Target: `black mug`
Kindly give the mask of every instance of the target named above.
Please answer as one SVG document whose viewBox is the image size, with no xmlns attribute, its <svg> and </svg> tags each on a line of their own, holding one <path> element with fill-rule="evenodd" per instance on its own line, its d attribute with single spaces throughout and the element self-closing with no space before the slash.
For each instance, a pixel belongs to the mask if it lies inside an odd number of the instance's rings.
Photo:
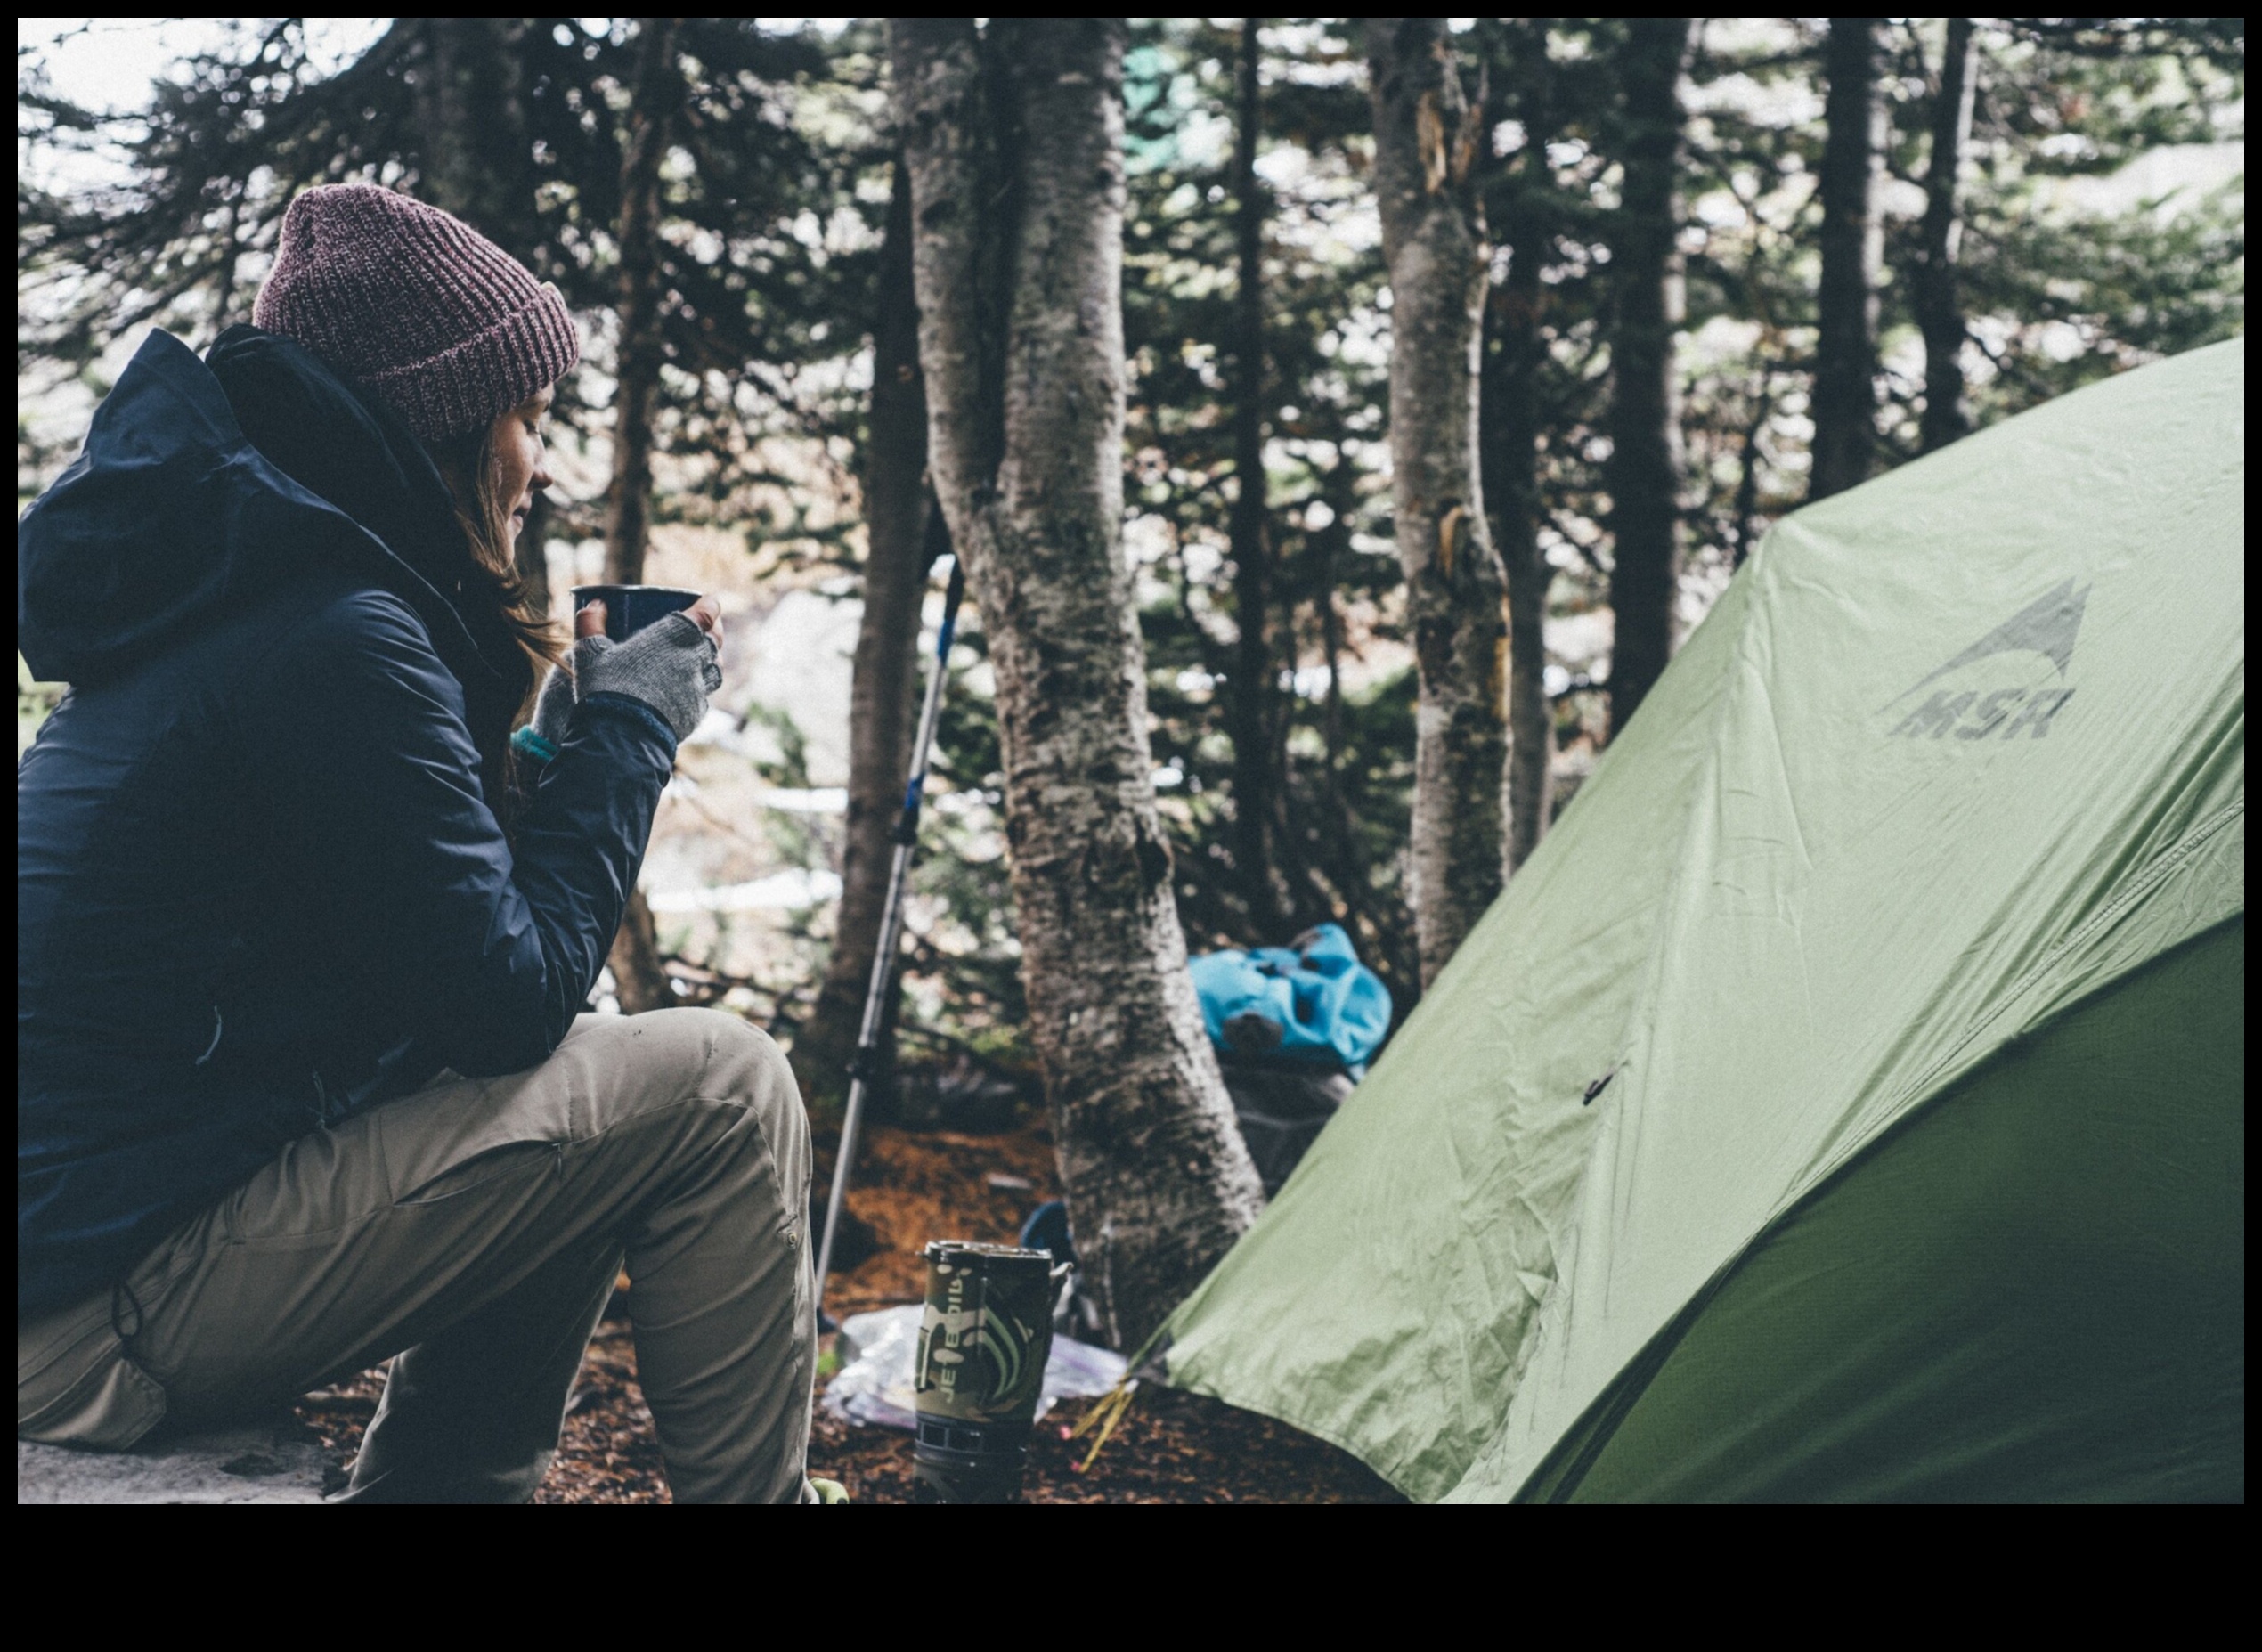
<svg viewBox="0 0 2262 1652">
<path fill-rule="evenodd" d="M 606 607 L 605 634 L 617 643 L 671 614 L 686 611 L 699 600 L 700 593 L 692 590 L 649 585 L 599 584 L 574 587 L 573 595 L 575 614 L 591 603 L 602 601 Z"/>
</svg>

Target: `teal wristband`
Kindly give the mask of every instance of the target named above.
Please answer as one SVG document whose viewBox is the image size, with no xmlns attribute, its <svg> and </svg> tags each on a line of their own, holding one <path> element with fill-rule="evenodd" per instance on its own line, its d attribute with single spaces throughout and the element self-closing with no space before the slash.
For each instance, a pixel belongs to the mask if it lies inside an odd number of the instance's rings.
<svg viewBox="0 0 2262 1652">
<path fill-rule="evenodd" d="M 537 764 L 547 764 L 557 758 L 558 748 L 555 744 L 539 734 L 530 725 L 519 728 L 512 734 L 509 744 L 512 749 Z"/>
</svg>

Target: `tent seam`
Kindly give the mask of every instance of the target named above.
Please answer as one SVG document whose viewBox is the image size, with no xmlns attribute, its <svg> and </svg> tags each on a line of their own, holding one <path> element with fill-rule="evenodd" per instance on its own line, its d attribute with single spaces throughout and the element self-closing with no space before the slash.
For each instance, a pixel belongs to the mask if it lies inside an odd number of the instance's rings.
<svg viewBox="0 0 2262 1652">
<path fill-rule="evenodd" d="M 2107 926 L 2160 885 L 2244 810 L 2242 794 L 2222 807 L 2123 885 L 2089 917 L 2023 972 L 2002 996 L 1997 1008 L 1920 1075 L 1902 1088 L 1899 1100 L 1935 1088 L 1939 1076 L 1949 1070 L 2017 1004 L 2028 989 L 2101 928 Z M 2100 990 L 2129 972 L 2124 969 L 2097 985 Z"/>
</svg>

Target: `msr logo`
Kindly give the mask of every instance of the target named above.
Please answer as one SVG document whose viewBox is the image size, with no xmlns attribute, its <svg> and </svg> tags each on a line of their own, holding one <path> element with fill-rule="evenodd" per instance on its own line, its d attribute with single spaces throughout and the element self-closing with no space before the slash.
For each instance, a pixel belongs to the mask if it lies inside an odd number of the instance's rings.
<svg viewBox="0 0 2262 1652">
<path fill-rule="evenodd" d="M 1952 732 L 1958 740 L 2046 738 L 2053 721 L 2074 696 L 2075 689 L 2063 684 L 2081 625 L 2089 586 L 2077 588 L 2071 578 L 1932 671 L 1881 710 L 1882 714 L 1899 716 L 1888 736 L 1942 738 Z M 2010 664 L 1999 656 L 2021 654 L 2039 655 L 2055 667 L 2055 682 L 2001 684 Z M 1932 692 L 1911 710 L 1903 704 L 1929 688 Z"/>
</svg>

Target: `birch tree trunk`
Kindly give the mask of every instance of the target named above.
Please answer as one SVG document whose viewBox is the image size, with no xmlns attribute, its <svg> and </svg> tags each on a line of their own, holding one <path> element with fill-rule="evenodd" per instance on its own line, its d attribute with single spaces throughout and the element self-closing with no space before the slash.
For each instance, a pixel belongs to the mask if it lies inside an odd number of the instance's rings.
<svg viewBox="0 0 2262 1652">
<path fill-rule="evenodd" d="M 949 19 L 898 18 L 889 24 L 895 114 L 913 183 L 915 271 L 928 403 L 930 461 L 940 500 L 980 606 L 996 672 L 1005 781 L 1005 823 L 1032 1034 L 1046 1080 L 1059 1163 L 1086 1279 L 1096 1290 L 1111 1341 L 1138 1344 L 1255 1217 L 1262 1191 L 1238 1133 L 1193 994 L 1151 783 L 1143 650 L 1120 544 L 1125 383 L 1121 319 L 1122 64 L 1127 27 L 1117 19 Z"/>
<path fill-rule="evenodd" d="M 1824 498 L 1868 479 L 1875 447 L 1876 280 L 1883 239 L 1874 203 L 1876 175 L 1881 161 L 1883 107 L 1877 94 L 1875 56 L 1878 19 L 1835 18 L 1830 20 L 1825 52 L 1827 135 L 1819 183 L 1822 206 L 1817 363 L 1813 395 L 1814 426 L 1810 500 Z"/>
<path fill-rule="evenodd" d="M 1443 18 L 1371 19 L 1365 20 L 1376 134 L 1375 174 L 1392 297 L 1389 390 L 1395 543 L 1407 585 L 1418 672 L 1416 776 L 1410 842 L 1412 894 L 1423 986 L 1434 980 L 1503 885 L 1503 775 L 1507 753 L 1505 578 L 1486 521 L 1478 472 L 1477 350 L 1486 272 L 1484 225 L 1469 174 L 1483 135 L 1463 94 Z"/>
<path fill-rule="evenodd" d="M 1690 18 L 1630 19 L 1622 64 L 1623 183 L 1613 249 L 1612 283 L 1617 314 L 1612 343 L 1612 452 L 1607 468 L 1615 558 L 1610 584 L 1615 633 L 1608 680 L 1612 735 L 1622 730 L 1670 662 L 1680 566 L 1678 501 L 1682 462 L 1673 343 L 1683 315 L 1675 181 L 1683 124 L 1680 90 L 1692 41 Z"/>
<path fill-rule="evenodd" d="M 920 691 L 917 647 L 928 570 L 948 542 L 926 482 L 927 408 L 918 362 L 918 314 L 913 284 L 911 190 L 908 169 L 899 159 L 879 261 L 873 336 L 874 364 L 863 497 L 867 543 L 850 711 L 850 765 L 842 892 L 826 971 L 815 1009 L 793 1046 L 806 1095 L 839 1092 L 855 1045 L 877 946 L 898 817 L 909 769 Z"/>
<path fill-rule="evenodd" d="M 1233 720 L 1235 851 L 1253 923 L 1264 927 L 1280 923 L 1287 912 L 1274 879 L 1277 796 L 1273 762 L 1273 657 L 1270 627 L 1270 559 L 1264 432 L 1265 326 L 1262 279 L 1264 199 L 1256 169 L 1261 107 L 1258 19 L 1244 19 L 1237 74 L 1237 128 L 1233 183 L 1236 207 L 1236 290 L 1233 311 L 1234 467 L 1237 490 L 1228 521 L 1238 634 L 1230 704 Z"/>
<path fill-rule="evenodd" d="M 1927 206 L 1921 229 L 1921 251 L 1915 304 L 1925 348 L 1925 401 L 1920 426 L 1922 450 L 1929 452 L 1954 442 L 1970 430 L 1961 355 L 1967 334 L 1955 273 L 1961 230 L 1957 186 L 1973 114 L 1974 86 L 1974 29 L 1970 18 L 1947 19 L 1944 50 L 1931 111 L 1931 147 L 1925 183 Z"/>
<path fill-rule="evenodd" d="M 605 558 L 605 581 L 609 583 L 641 583 L 649 534 L 653 427 L 663 346 L 660 333 L 659 188 L 670 120 L 681 94 L 674 47 L 680 19 L 654 18 L 643 20 L 629 113 L 617 237 L 620 252 L 619 349 L 615 375 L 613 459 Z M 622 1012 L 632 1014 L 671 1005 L 674 997 L 656 947 L 655 924 L 641 889 L 632 891 L 608 959 Z"/>
</svg>

